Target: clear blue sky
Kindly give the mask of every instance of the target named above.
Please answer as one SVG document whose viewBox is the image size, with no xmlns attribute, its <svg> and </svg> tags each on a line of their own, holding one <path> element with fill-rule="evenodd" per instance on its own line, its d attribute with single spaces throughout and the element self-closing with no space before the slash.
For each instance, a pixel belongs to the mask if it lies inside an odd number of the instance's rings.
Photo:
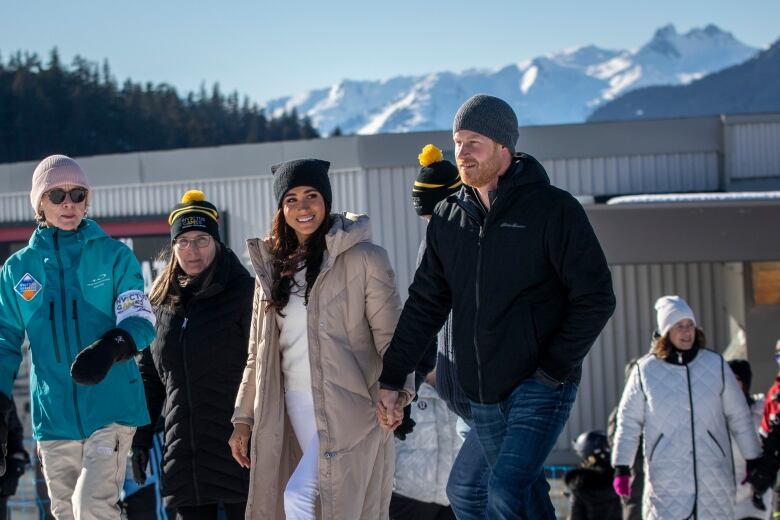
<svg viewBox="0 0 780 520">
<path fill-rule="evenodd" d="M 401 74 L 413 75 L 443 70 L 460 71 L 470 68 L 495 68 L 574 46 L 592 43 L 607 48 L 634 48 L 645 43 L 659 26 L 672 22 L 681 33 L 712 22 L 751 46 L 765 47 L 780 37 L 780 0 L 694 0 L 614 1 L 436 0 L 343 0 L 303 2 L 290 0 L 201 2 L 176 0 L 137 0 L 122 2 L 99 0 L 0 0 L 0 53 L 5 61 L 13 50 L 35 51 L 45 58 L 55 45 L 66 64 L 77 54 L 94 61 L 108 60 L 117 79 L 172 84 L 182 93 L 218 81 L 224 91 L 236 90 L 258 101 L 330 85 L 342 79 L 381 79 Z"/>
</svg>

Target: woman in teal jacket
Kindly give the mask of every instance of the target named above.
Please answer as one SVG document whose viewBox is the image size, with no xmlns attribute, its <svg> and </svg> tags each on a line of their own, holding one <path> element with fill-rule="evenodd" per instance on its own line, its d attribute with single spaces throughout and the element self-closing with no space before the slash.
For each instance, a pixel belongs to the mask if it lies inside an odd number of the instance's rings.
<svg viewBox="0 0 780 520">
<path fill-rule="evenodd" d="M 12 386 L 22 357 L 21 345 L 27 333 L 32 360 L 30 380 L 33 436 L 37 440 L 54 516 L 58 519 L 120 519 L 118 501 L 123 482 L 126 458 L 135 428 L 149 422 L 141 379 L 135 362 L 130 361 L 134 353 L 148 346 L 154 336 L 154 316 L 143 288 L 143 280 L 137 260 L 126 245 L 109 237 L 94 221 L 84 218 L 91 195 L 86 177 L 76 161 L 60 154 L 43 159 L 34 172 L 30 197 L 38 225 L 27 246 L 10 257 L 0 272 L 0 440 L 4 443 Z"/>
</svg>

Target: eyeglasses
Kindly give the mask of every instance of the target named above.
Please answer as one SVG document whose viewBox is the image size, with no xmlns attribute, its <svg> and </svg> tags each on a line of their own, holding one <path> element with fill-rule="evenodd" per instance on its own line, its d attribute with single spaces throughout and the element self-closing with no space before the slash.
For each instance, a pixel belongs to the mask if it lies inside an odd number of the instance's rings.
<svg viewBox="0 0 780 520">
<path fill-rule="evenodd" d="M 88 191 L 84 188 L 77 187 L 67 191 L 60 188 L 51 189 L 47 194 L 48 201 L 58 205 L 64 202 L 66 195 L 68 195 L 72 203 L 78 204 L 86 199 Z"/>
<path fill-rule="evenodd" d="M 210 235 L 201 235 L 191 239 L 187 238 L 178 238 L 174 240 L 174 245 L 178 250 L 187 249 L 193 246 L 198 249 L 206 248 L 211 242 L 212 238 Z"/>
</svg>

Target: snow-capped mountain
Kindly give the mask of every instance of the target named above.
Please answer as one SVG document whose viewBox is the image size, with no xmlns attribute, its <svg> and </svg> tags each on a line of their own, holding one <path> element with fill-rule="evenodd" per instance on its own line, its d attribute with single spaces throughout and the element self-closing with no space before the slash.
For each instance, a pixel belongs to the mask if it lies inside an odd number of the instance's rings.
<svg viewBox="0 0 780 520">
<path fill-rule="evenodd" d="M 458 73 L 438 72 L 423 76 L 402 76 L 383 81 L 361 81 L 345 80 L 329 88 L 319 89 L 267 102 L 264 107 L 271 116 L 296 109 L 299 115 L 307 115 L 323 135 L 330 135 L 338 126 L 344 134 L 366 134 L 449 129 L 453 115 L 461 103 L 473 94 L 486 93 L 502 97 L 513 106 L 522 125 L 582 122 L 600 105 L 636 88 L 654 85 L 675 85 L 686 84 L 703 76 L 742 62 L 753 56 L 759 50 L 740 43 L 730 34 L 713 25 L 679 34 L 672 24 L 657 30 L 649 42 L 636 50 L 608 50 L 591 45 L 571 49 L 493 70 L 472 69 Z"/>
</svg>

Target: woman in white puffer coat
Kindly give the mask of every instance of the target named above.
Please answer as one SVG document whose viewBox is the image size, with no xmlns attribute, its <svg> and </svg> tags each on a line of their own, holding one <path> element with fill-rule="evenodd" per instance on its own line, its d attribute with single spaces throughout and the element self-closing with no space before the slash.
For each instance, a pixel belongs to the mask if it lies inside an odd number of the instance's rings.
<svg viewBox="0 0 780 520">
<path fill-rule="evenodd" d="M 639 360 L 632 371 L 619 404 L 618 421 L 612 460 L 616 470 L 614 488 L 621 497 L 630 495 L 630 471 L 639 442 L 643 437 L 645 458 L 645 482 L 642 511 L 644 519 L 734 519 L 735 483 L 730 436 L 734 439 L 750 470 L 754 460 L 760 456 L 760 445 L 747 404 L 734 375 L 720 354 L 705 348 L 704 333 L 697 327 L 693 312 L 684 300 L 677 296 L 663 296 L 656 303 L 659 338 L 650 353 Z"/>
</svg>

